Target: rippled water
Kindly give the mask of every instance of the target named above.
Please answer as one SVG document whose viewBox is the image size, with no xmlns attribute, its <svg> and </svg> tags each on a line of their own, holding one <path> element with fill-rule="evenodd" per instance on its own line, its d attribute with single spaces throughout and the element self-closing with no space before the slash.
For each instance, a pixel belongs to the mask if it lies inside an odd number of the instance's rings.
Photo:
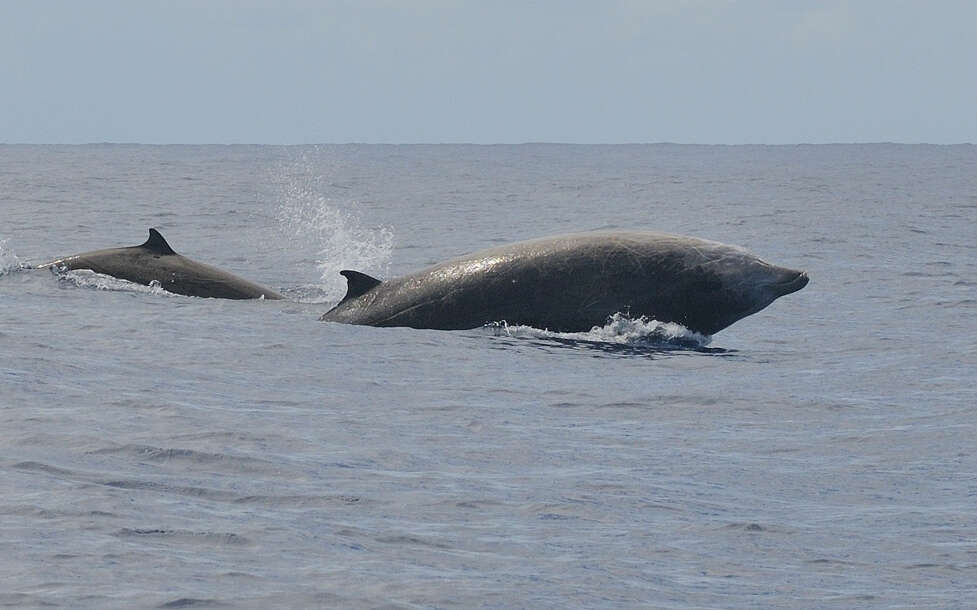
<svg viewBox="0 0 977 610">
<path fill-rule="evenodd" d="M 75 607 L 309 606 L 342 607 L 964 607 L 977 598 L 977 345 L 977 148 L 885 145 L 770 147 L 628 146 L 430 146 L 212 147 L 96 146 L 0 146 L 0 604 Z M 343 294 L 342 267 L 389 278 L 474 249 L 542 235 L 595 228 L 649 228 L 739 244 L 772 262 L 809 271 L 811 284 L 706 341 L 660 325 L 618 319 L 591 333 L 564 335 L 501 326 L 458 332 L 353 327 L 316 321 Z M 21 267 L 85 250 L 142 243 L 150 226 L 158 227 L 178 252 L 282 291 L 290 301 L 242 302 L 182 297 L 81 272 L 65 278 Z"/>
</svg>

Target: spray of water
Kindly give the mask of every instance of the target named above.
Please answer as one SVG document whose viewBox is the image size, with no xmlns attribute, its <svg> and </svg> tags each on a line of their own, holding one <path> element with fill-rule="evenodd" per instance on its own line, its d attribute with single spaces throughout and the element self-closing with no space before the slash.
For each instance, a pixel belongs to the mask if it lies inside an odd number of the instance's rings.
<svg viewBox="0 0 977 610">
<path fill-rule="evenodd" d="M 16 254 L 11 251 L 7 245 L 7 240 L 0 239 L 0 276 L 23 269 L 27 266 Z"/>
<path fill-rule="evenodd" d="M 313 302 L 337 301 L 345 292 L 345 280 L 337 273 L 343 269 L 352 269 L 373 275 L 385 276 L 387 272 L 393 247 L 393 231 L 387 226 L 368 226 L 362 221 L 358 203 L 354 200 L 337 200 L 326 196 L 323 176 L 313 167 L 313 163 L 306 157 L 297 163 L 281 168 L 279 184 L 280 190 L 277 218 L 282 230 L 297 249 L 309 251 L 320 274 L 319 283 L 299 289 L 299 294 L 290 295 L 304 301 Z"/>
</svg>

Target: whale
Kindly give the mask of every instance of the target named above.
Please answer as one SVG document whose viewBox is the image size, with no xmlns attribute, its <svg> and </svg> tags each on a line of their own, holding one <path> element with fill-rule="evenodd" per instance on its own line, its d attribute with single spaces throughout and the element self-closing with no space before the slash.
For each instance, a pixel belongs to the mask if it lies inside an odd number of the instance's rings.
<svg viewBox="0 0 977 610">
<path fill-rule="evenodd" d="M 700 334 L 711 335 L 741 319 L 762 310 L 780 297 L 801 290 L 810 280 L 805 272 L 767 263 L 741 247 L 693 237 L 648 231 L 595 231 L 546 237 L 495 247 L 464 255 L 386 282 L 354 270 L 339 271 L 347 280 L 347 294 L 338 304 L 319 318 L 324 321 L 372 326 L 451 330 L 469 329 L 500 322 L 560 332 L 582 332 L 605 324 L 613 314 L 677 323 Z"/>
<path fill-rule="evenodd" d="M 272 290 L 215 267 L 195 261 L 176 253 L 157 229 L 150 227 L 148 240 L 141 245 L 97 250 L 69 256 L 38 265 L 37 268 L 48 268 L 58 273 L 83 269 L 144 285 L 152 285 L 155 281 L 166 291 L 182 295 L 209 298 L 240 299 L 283 299 L 281 295 Z"/>
</svg>

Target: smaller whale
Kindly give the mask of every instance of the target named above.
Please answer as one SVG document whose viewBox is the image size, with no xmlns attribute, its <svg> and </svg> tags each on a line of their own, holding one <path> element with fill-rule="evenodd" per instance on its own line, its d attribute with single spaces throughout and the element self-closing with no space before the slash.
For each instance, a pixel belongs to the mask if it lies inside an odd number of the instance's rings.
<svg viewBox="0 0 977 610">
<path fill-rule="evenodd" d="M 183 295 L 210 298 L 241 299 L 283 299 L 281 295 L 274 291 L 212 266 L 197 262 L 176 253 L 156 229 L 150 227 L 148 241 L 138 246 L 114 248 L 92 251 L 62 258 L 38 266 L 37 268 L 49 268 L 57 272 L 83 269 L 148 286 L 157 281 L 165 291 Z"/>
</svg>

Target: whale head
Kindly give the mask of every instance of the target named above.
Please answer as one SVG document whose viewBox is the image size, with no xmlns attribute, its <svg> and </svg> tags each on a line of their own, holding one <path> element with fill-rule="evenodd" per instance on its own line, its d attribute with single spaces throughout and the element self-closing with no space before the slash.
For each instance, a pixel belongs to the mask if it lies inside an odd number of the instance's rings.
<svg viewBox="0 0 977 610">
<path fill-rule="evenodd" d="M 698 253 L 706 258 L 699 259 L 694 266 L 686 268 L 688 281 L 680 283 L 686 294 L 680 300 L 686 312 L 678 317 L 684 325 L 697 332 L 711 335 L 741 319 L 762 310 L 778 298 L 802 289 L 809 281 L 808 275 L 802 271 L 770 264 L 737 247 L 724 246 L 711 251 L 700 249 Z"/>
<path fill-rule="evenodd" d="M 738 320 L 758 312 L 765 308 L 778 298 L 800 290 L 808 284 L 809 278 L 806 272 L 781 266 L 773 265 L 744 252 L 743 256 L 736 265 L 725 266 L 720 272 L 721 288 L 716 298 L 724 302 L 723 310 L 727 312 L 725 316 L 720 316 L 717 322 L 722 329 Z"/>
</svg>

